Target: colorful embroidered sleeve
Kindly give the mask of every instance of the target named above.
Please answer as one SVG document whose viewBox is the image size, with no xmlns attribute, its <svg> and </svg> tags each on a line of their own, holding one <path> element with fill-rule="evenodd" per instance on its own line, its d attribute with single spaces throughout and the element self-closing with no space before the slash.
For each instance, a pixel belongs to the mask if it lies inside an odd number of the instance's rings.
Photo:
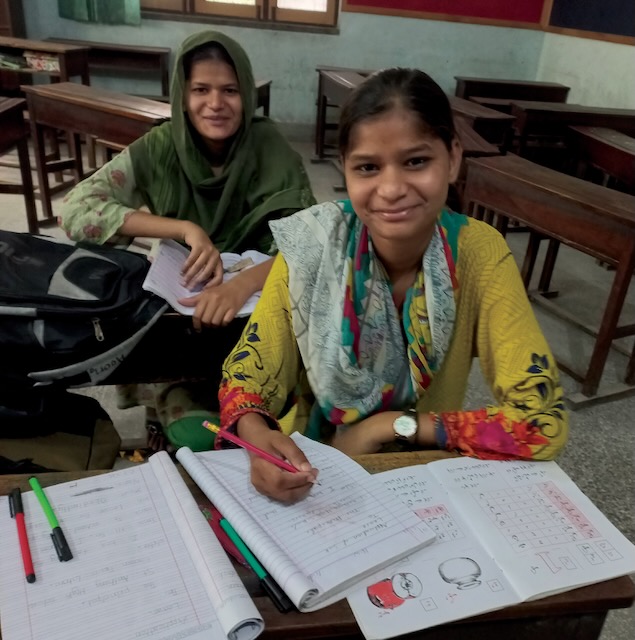
<svg viewBox="0 0 635 640">
<path fill-rule="evenodd" d="M 257 412 L 265 416 L 272 426 L 278 426 L 277 418 L 281 415 L 292 392 L 300 378 L 301 361 L 291 323 L 288 289 L 288 270 L 282 255 L 278 254 L 266 282 L 260 299 L 239 341 L 224 363 L 219 394 L 222 429 L 232 428 L 241 416 L 249 412 Z"/>
<path fill-rule="evenodd" d="M 71 240 L 95 242 L 100 244 L 116 240 L 116 234 L 129 213 L 140 208 L 144 204 L 140 194 L 136 188 L 135 178 L 128 151 L 124 150 L 92 175 L 75 186 L 63 200 L 60 216 L 58 222 Z"/>
<path fill-rule="evenodd" d="M 482 371 L 490 386 L 498 406 L 489 406 L 480 410 L 442 413 L 441 419 L 445 428 L 446 448 L 459 450 L 466 455 L 490 459 L 554 459 L 566 442 L 568 434 L 568 416 L 563 401 L 563 395 L 554 358 L 536 320 L 513 257 L 505 242 L 500 237 L 491 239 L 486 250 L 490 258 L 487 266 L 475 264 L 472 275 L 465 284 L 476 288 L 478 310 L 476 343 Z"/>
</svg>

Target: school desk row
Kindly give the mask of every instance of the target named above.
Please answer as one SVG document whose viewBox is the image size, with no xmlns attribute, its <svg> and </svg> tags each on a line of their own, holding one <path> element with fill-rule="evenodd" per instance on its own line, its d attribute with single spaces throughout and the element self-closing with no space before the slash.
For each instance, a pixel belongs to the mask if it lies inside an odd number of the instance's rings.
<svg viewBox="0 0 635 640">
<path fill-rule="evenodd" d="M 507 80 L 470 79 L 457 77 L 457 95 L 448 97 L 454 114 L 467 122 L 477 134 L 503 151 L 513 148 L 521 156 L 542 140 L 553 142 L 554 138 L 566 139 L 569 126 L 587 126 L 611 128 L 629 136 L 635 136 L 635 110 L 606 108 L 564 103 L 569 88 L 555 83 L 523 82 Z M 328 108 L 340 106 L 351 91 L 370 74 L 371 70 L 319 66 L 315 69 L 318 73 L 318 91 L 315 133 L 315 154 L 318 159 L 327 157 L 326 134 L 331 126 L 327 121 Z M 492 109 L 474 100 L 497 102 L 506 106 L 502 109 Z M 486 98 L 475 97 L 470 91 L 477 91 L 481 94 L 494 95 Z M 521 99 L 526 96 L 531 96 L 531 100 Z"/>
<path fill-rule="evenodd" d="M 635 598 L 635 586 L 629 577 L 625 576 L 557 595 L 510 607 L 490 613 L 414 633 L 407 636 L 409 640 L 440 640 L 451 637 L 455 640 L 473 640 L 478 637 L 493 640 L 534 640 L 539 636 L 564 640 L 598 640 L 607 614 L 610 610 L 630 607 Z M 265 628 L 260 638 L 264 640 L 363 640 L 363 636 L 345 599 L 313 613 L 280 613 L 263 591 L 259 579 L 243 567 L 236 564 L 236 569 L 265 621 Z M 379 454 L 360 456 L 356 460 L 370 472 L 429 462 L 450 455 L 439 452 L 416 452 L 412 453 Z M 43 487 L 102 473 L 86 471 L 42 474 L 38 476 Z M 27 475 L 0 475 L 0 495 L 7 495 L 16 486 L 25 491 L 30 488 Z M 208 504 L 207 499 L 187 474 L 180 470 L 198 504 Z"/>
</svg>

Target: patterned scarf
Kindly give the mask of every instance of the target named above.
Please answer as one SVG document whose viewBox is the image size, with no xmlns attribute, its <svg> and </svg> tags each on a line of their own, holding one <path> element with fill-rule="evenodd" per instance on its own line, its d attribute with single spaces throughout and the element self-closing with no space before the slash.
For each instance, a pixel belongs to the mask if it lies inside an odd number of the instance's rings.
<svg viewBox="0 0 635 640">
<path fill-rule="evenodd" d="M 455 268 L 460 227 L 467 223 L 466 217 L 443 210 L 437 222 L 432 239 L 423 256 L 422 267 L 407 294 L 401 320 L 393 301 L 391 285 L 379 260 L 374 253 L 368 231 L 353 211 L 349 201 L 316 205 L 289 218 L 270 223 L 278 247 L 287 262 L 289 273 L 289 291 L 293 327 L 311 388 L 323 415 L 332 425 L 353 424 L 370 415 L 394 407 L 412 405 L 430 384 L 435 372 L 439 370 L 449 346 L 454 328 L 456 279 Z"/>
</svg>

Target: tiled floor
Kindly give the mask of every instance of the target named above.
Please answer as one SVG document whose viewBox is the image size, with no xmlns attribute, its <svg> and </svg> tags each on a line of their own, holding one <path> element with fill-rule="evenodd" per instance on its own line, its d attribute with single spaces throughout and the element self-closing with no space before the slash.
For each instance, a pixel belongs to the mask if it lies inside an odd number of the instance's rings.
<svg viewBox="0 0 635 640">
<path fill-rule="evenodd" d="M 635 396 L 572 412 L 570 441 L 559 463 L 597 505 L 622 532 L 635 542 L 634 496 L 635 486 Z M 558 301 L 581 320 L 598 325 L 612 279 L 612 273 L 595 263 L 594 259 L 562 246 L 554 277 L 554 286 L 560 293 Z M 592 339 L 536 307 L 537 316 L 555 354 L 582 365 L 587 364 L 592 348 Z M 85 390 L 98 398 L 111 416 L 127 447 L 142 446 L 145 442 L 144 414 L 141 409 L 118 410 L 114 403 L 114 390 L 108 386 Z M 306 142 L 293 144 L 305 159 L 316 197 L 320 201 L 343 197 L 332 188 L 343 184 L 339 174 L 330 163 L 314 164 L 310 162 L 312 144 Z M 26 231 L 26 220 L 22 196 L 0 195 L 0 229 Z M 635 626 L 635 608 L 610 613 L 601 640 L 631 640 Z M 490 394 L 475 362 L 468 397 L 468 406 L 478 406 L 490 401 Z M 602 387 L 622 378 L 628 357 L 613 349 L 603 377 Z M 508 235 L 508 241 L 519 263 L 522 258 L 526 236 L 522 232 Z M 635 287 L 631 286 L 622 317 L 623 322 L 635 323 Z M 19 180 L 18 170 L 0 165 L 0 180 Z M 569 394 L 578 391 L 578 384 L 568 376 L 562 374 L 563 385 Z M 633 339 L 620 341 L 623 348 L 629 351 L 633 343 Z M 50 226 L 42 232 L 58 235 L 60 231 Z M 15 157 L 3 156 L 0 162 L 15 161 Z M 55 210 L 61 196 L 56 196 Z"/>
</svg>

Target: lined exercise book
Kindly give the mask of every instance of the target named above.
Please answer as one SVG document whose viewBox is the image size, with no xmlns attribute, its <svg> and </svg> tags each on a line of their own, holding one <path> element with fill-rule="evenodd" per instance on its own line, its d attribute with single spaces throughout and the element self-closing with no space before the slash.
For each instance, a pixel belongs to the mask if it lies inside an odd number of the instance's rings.
<svg viewBox="0 0 635 640">
<path fill-rule="evenodd" d="M 319 482 L 304 499 L 292 504 L 283 504 L 261 495 L 253 487 L 250 480 L 248 453 L 242 449 L 234 449 L 196 453 L 184 447 L 177 452 L 177 458 L 199 487 L 232 524 L 244 541 L 301 612 L 316 610 L 343 598 L 364 576 L 432 542 L 435 536 L 430 527 L 400 501 L 378 480 L 350 458 L 337 450 L 295 433 L 292 437 L 319 471 Z"/>
<path fill-rule="evenodd" d="M 69 562 L 59 562 L 50 537 L 51 528 L 33 492 L 23 492 L 25 516 L 37 581 L 30 585 L 25 580 L 15 523 L 9 516 L 8 498 L 0 497 L 0 616 L 2 640 L 137 640 L 145 638 L 156 640 L 249 640 L 257 637 L 264 628 L 263 620 L 172 461 L 164 451 L 151 457 L 147 464 L 49 487 L 45 491 L 57 515 L 74 557 Z"/>
<path fill-rule="evenodd" d="M 374 575 L 349 597 L 349 604 L 367 640 L 378 640 L 392 637 L 635 572 L 635 548 L 590 501 L 555 462 L 485 461 L 466 458 L 455 458 L 376 474 L 396 497 L 405 502 L 434 529 L 437 539 L 433 544 Z"/>
<path fill-rule="evenodd" d="M 195 308 L 185 306 L 179 303 L 179 299 L 191 297 L 202 290 L 202 285 L 190 290 L 182 285 L 181 269 L 189 254 L 189 249 L 170 239 L 161 239 L 143 284 L 143 289 L 151 292 L 165 299 L 173 309 L 184 315 L 193 316 Z M 254 250 L 250 250 L 242 254 L 228 253 L 222 253 L 221 257 L 225 272 L 223 281 L 228 281 L 237 274 L 231 269 L 243 261 L 255 265 L 269 260 L 270 256 Z M 253 311 L 260 296 L 260 291 L 252 295 L 238 312 L 237 317 L 248 317 Z"/>
</svg>

